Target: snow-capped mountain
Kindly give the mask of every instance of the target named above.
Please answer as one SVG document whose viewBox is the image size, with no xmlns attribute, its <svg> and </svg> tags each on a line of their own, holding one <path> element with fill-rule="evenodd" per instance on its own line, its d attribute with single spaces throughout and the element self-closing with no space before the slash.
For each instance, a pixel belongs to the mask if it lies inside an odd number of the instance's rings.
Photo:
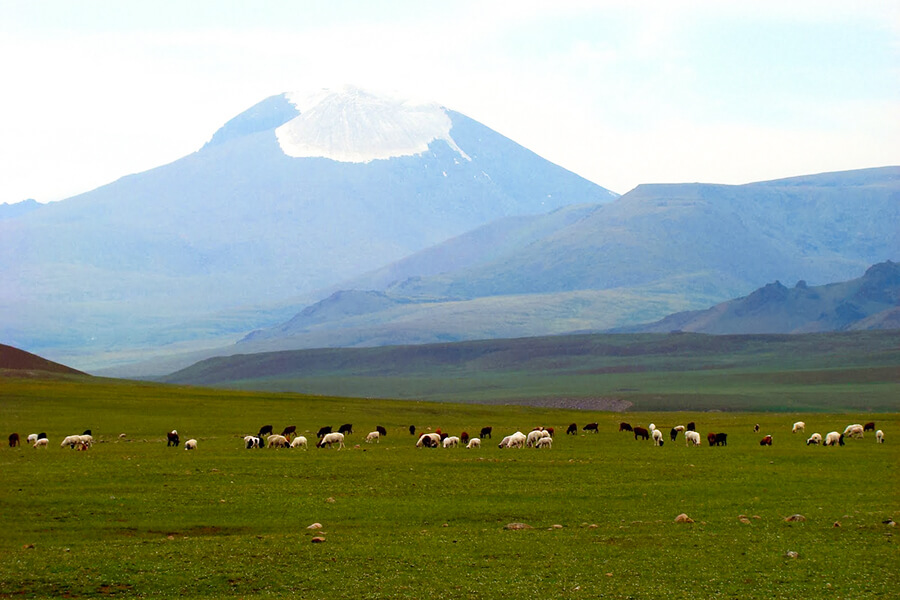
<svg viewBox="0 0 900 600">
<path fill-rule="evenodd" d="M 5 281 L 0 290 L 0 330 L 4 341 L 86 368 L 107 361 L 79 359 L 78 355 L 173 343 L 214 336 L 238 335 L 277 316 L 249 310 L 234 318 L 234 307 L 276 305 L 379 267 L 501 217 L 543 213 L 568 204 L 609 202 L 617 195 L 547 161 L 468 117 L 438 105 L 380 96 L 350 87 L 309 93 L 288 93 L 268 98 L 229 121 L 199 151 L 161 167 L 126 177 L 87 193 L 0 222 L 0 265 Z M 229 317 L 208 317 L 226 310 Z"/>
</svg>

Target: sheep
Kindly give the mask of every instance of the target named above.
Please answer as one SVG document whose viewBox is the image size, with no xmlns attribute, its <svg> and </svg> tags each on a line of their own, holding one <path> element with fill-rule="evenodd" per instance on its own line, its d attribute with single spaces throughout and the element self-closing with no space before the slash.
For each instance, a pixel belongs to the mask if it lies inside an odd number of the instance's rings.
<svg viewBox="0 0 900 600">
<path fill-rule="evenodd" d="M 822 444 L 825 446 L 844 445 L 844 435 L 836 431 L 833 431 L 826 434 L 824 443 Z"/>
<path fill-rule="evenodd" d="M 373 431 L 366 435 L 365 441 L 368 443 L 374 442 L 379 443 L 380 437 L 380 432 L 378 431 Z"/>
<path fill-rule="evenodd" d="M 537 441 L 543 437 L 543 433 L 539 430 L 533 430 L 527 435 L 526 442 L 526 447 L 533 447 L 537 442 Z"/>
<path fill-rule="evenodd" d="M 598 433 L 598 423 L 594 422 L 586 425 L 581 429 L 585 432 L 589 432 Z"/>
<path fill-rule="evenodd" d="M 386 437 L 387 433 L 386 428 L 382 427 L 384 426 L 377 425 L 376 427 L 376 431 L 378 432 L 380 437 Z"/>
<path fill-rule="evenodd" d="M 291 448 L 297 448 L 302 447 L 305 451 L 308 446 L 308 442 L 305 436 L 300 435 L 295 437 L 291 442 Z"/>
<path fill-rule="evenodd" d="M 677 428 L 673 427 L 670 431 L 670 438 L 672 442 L 676 442 L 677 436 L 679 430 Z"/>
<path fill-rule="evenodd" d="M 262 443 L 260 437 L 248 435 L 243 438 L 245 444 L 245 448 L 248 449 L 256 448 L 260 448 Z"/>
<path fill-rule="evenodd" d="M 817 433 L 813 433 L 809 438 L 806 443 L 807 446 L 813 444 L 818 445 L 822 443 L 822 438 L 821 434 Z"/>
<path fill-rule="evenodd" d="M 290 447 L 290 441 L 284 436 L 275 434 L 271 434 L 267 439 L 267 448 L 286 448 Z"/>
<path fill-rule="evenodd" d="M 757 424 L 755 424 L 753 429 L 754 433 L 755 433 L 759 432 L 760 428 L 760 426 L 757 422 Z"/>
<path fill-rule="evenodd" d="M 634 426 L 633 430 L 635 441 L 640 437 L 644 440 L 649 440 L 650 434 L 648 430 L 642 427 Z"/>
<path fill-rule="evenodd" d="M 193 450 L 197 449 L 197 440 L 192 438 L 192 439 L 187 440 L 184 444 L 184 449 L 187 450 Z"/>
<path fill-rule="evenodd" d="M 338 443 L 338 450 L 345 447 L 344 444 L 344 434 L 339 432 L 333 432 L 323 436 L 317 445 L 320 448 L 324 448 L 326 445 L 330 448 L 333 444 Z"/>
<path fill-rule="evenodd" d="M 482 439 L 488 438 L 492 438 L 492 426 L 488 426 L 481 429 L 479 437 Z"/>
<path fill-rule="evenodd" d="M 27 435 L 27 442 L 30 444 L 34 444 L 34 442 L 36 442 L 38 438 L 38 434 L 34 433 Z"/>
<path fill-rule="evenodd" d="M 716 446 L 727 446 L 727 433 L 716 433 L 714 442 Z"/>
<path fill-rule="evenodd" d="M 771 446 L 773 440 L 771 435 L 766 435 L 765 437 L 760 440 L 759 444 L 762 446 Z"/>
<path fill-rule="evenodd" d="M 864 431 L 875 431 L 875 423 L 873 422 L 867 422 L 864 426 Z"/>
<path fill-rule="evenodd" d="M 445 448 L 458 447 L 460 440 L 460 438 L 456 436 L 447 436 L 443 441 L 443 447 Z"/>
<path fill-rule="evenodd" d="M 261 439 L 273 433 L 273 425 L 263 425 L 260 429 L 257 435 Z"/>
<path fill-rule="evenodd" d="M 466 431 L 462 431 L 460 435 L 460 443 L 465 445 L 466 444 L 467 444 L 470 438 L 470 436 Z"/>
<path fill-rule="evenodd" d="M 662 431 L 658 429 L 653 429 L 652 432 L 653 441 L 655 446 L 661 446 L 664 444 Z"/>
<path fill-rule="evenodd" d="M 466 446 L 467 449 L 480 448 L 481 444 L 481 442 L 480 438 L 471 438 Z"/>
<path fill-rule="evenodd" d="M 884 434 L 883 430 L 880 429 L 875 432 L 876 443 L 884 443 Z"/>
<path fill-rule="evenodd" d="M 648 427 L 648 429 L 651 433 L 656 430 L 656 427 L 654 423 L 650 423 Z"/>
<path fill-rule="evenodd" d="M 715 445 L 716 439 L 716 434 L 712 432 L 711 432 L 707 434 L 707 439 L 709 446 L 711 446 Z"/>
<path fill-rule="evenodd" d="M 513 434 L 504 437 L 498 446 L 500 449 L 514 447 L 523 448 L 527 439 L 526 435 L 518 431 Z"/>
<path fill-rule="evenodd" d="M 296 433 L 296 425 L 292 425 L 287 427 L 282 431 L 281 435 L 285 437 L 289 440 L 290 440 L 292 436 Z"/>
<path fill-rule="evenodd" d="M 552 443 L 553 439 L 549 436 L 540 438 L 535 445 L 535 448 L 545 448 L 549 449 L 552 448 Z"/>
<path fill-rule="evenodd" d="M 338 432 L 345 435 L 354 433 L 353 432 L 352 428 L 352 424 L 347 423 L 340 426 Z"/>
<path fill-rule="evenodd" d="M 415 435 L 416 431 L 416 427 L 414 425 L 410 425 L 409 427 L 409 431 L 410 435 Z"/>
<path fill-rule="evenodd" d="M 20 445 L 20 437 L 18 433 L 13 433 L 8 436 L 9 447 L 15 447 Z"/>
<path fill-rule="evenodd" d="M 78 446 L 83 448 L 88 447 L 93 444 L 93 439 L 91 435 L 71 435 L 64 438 L 60 445 L 61 449 L 68 445 L 71 448 Z"/>
<path fill-rule="evenodd" d="M 178 431 L 173 429 L 173 430 L 167 433 L 167 447 L 172 446 L 178 447 L 180 441 Z"/>
<path fill-rule="evenodd" d="M 434 433 L 423 433 L 419 438 L 416 444 L 416 448 L 427 447 L 438 447 L 441 442 L 440 434 Z"/>
<path fill-rule="evenodd" d="M 37 439 L 33 446 L 34 448 L 43 447 L 48 447 L 49 441 L 46 437 L 45 438 L 41 438 Z"/>
<path fill-rule="evenodd" d="M 330 426 L 323 426 L 318 430 L 317 434 L 317 438 L 322 438 L 326 435 L 332 432 L 332 427 Z"/>
<path fill-rule="evenodd" d="M 686 431 L 685 434 L 686 445 L 689 446 L 692 444 L 696 446 L 701 446 L 701 441 L 700 434 L 695 431 Z"/>
<path fill-rule="evenodd" d="M 864 437 L 864 429 L 862 425 L 858 424 L 853 424 L 855 425 L 850 425 L 845 429 L 844 434 L 845 436 L 849 434 L 850 437 L 856 438 L 860 438 L 860 439 Z"/>
<path fill-rule="evenodd" d="M 688 423 L 686 427 L 688 431 L 694 431 L 696 430 L 695 423 L 692 421 Z"/>
<path fill-rule="evenodd" d="M 577 435 L 577 424 L 575 423 L 571 423 L 568 427 L 566 433 L 567 435 L 571 434 L 572 435 Z"/>
<path fill-rule="evenodd" d="M 799 421 L 794 423 L 792 429 L 792 433 L 803 432 L 805 432 L 805 422 L 801 421 Z"/>
<path fill-rule="evenodd" d="M 629 423 L 625 422 L 620 422 L 618 431 L 620 432 L 625 431 L 631 432 L 633 428 L 632 427 Z"/>
</svg>

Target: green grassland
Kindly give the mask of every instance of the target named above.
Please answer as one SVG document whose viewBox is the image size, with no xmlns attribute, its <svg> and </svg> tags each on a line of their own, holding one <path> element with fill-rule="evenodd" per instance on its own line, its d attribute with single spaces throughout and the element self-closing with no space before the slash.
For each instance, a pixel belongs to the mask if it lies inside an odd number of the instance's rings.
<svg viewBox="0 0 900 600">
<path fill-rule="evenodd" d="M 48 432 L 50 448 L 0 449 L 0 523 L 0 598 L 96 597 L 277 598 L 495 598 L 532 596 L 550 598 L 896 598 L 897 530 L 883 521 L 900 519 L 900 413 L 648 412 L 622 414 L 535 407 L 336 398 L 170 386 L 80 378 L 28 379 L 0 378 L 0 420 L 4 432 Z M 345 450 L 244 450 L 241 438 L 269 422 L 278 429 L 294 423 L 301 433 L 352 422 L 355 430 Z M 665 428 L 694 419 L 700 432 L 728 432 L 728 446 L 687 448 L 682 437 L 659 448 L 616 431 L 619 420 Z M 458 433 L 492 425 L 496 436 L 480 449 L 415 449 L 408 425 Z M 887 433 L 887 444 L 876 444 L 871 433 L 840 448 L 806 447 L 805 437 L 871 420 Z M 499 450 L 496 445 L 502 435 L 540 425 L 557 429 L 552 450 Z M 58 447 L 61 437 L 91 427 L 99 443 L 85 453 Z M 200 443 L 196 452 L 166 447 L 165 432 L 173 428 Z M 897 400 L 896 385 L 865 388 L 876 407 Z M 566 424 L 599 422 L 599 434 L 565 436 Z M 362 441 L 378 424 L 390 432 L 378 445 Z M 842 385 L 815 377 L 794 386 Z M 807 421 L 807 434 L 789 433 L 798 418 Z M 758 446 L 762 433 L 774 435 L 773 447 Z M 503 528 L 512 521 L 534 527 L 516 531 Z M 679 513 L 689 514 L 694 524 L 674 523 Z M 650 386 L 652 382 L 635 375 L 631 386 Z M 804 522 L 784 522 L 786 515 L 804 514 Z M 668 388 L 690 397 L 675 379 Z M 770 371 L 766 385 L 780 386 Z"/>
<path fill-rule="evenodd" d="M 900 403 L 900 335 L 896 330 L 797 335 L 715 336 L 697 334 L 579 335 L 376 348 L 304 350 L 234 356 L 207 360 L 169 377 L 170 382 L 248 390 L 287 391 L 356 397 L 420 399 L 445 402 L 492 404 L 527 404 L 537 406 L 655 411 L 686 410 L 835 412 L 896 411 Z"/>
</svg>

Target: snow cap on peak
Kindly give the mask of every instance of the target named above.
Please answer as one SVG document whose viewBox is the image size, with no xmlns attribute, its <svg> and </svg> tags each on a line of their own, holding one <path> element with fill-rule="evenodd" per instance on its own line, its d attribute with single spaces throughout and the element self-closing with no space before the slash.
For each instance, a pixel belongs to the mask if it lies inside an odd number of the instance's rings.
<svg viewBox="0 0 900 600">
<path fill-rule="evenodd" d="M 452 123 L 445 109 L 436 103 L 421 102 L 374 94 L 349 85 L 336 89 L 323 89 L 308 93 L 297 92 L 285 94 L 288 100 L 301 114 L 276 129 L 276 135 L 283 152 L 290 157 L 323 157 L 342 162 L 364 163 L 376 160 L 424 153 L 432 141 L 442 140 L 465 159 L 470 159 L 457 145 L 450 135 Z"/>
</svg>

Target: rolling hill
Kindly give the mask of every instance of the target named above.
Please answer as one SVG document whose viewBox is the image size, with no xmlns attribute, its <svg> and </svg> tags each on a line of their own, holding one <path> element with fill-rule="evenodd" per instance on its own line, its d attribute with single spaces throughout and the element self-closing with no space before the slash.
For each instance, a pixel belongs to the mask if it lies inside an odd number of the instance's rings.
<svg viewBox="0 0 900 600">
<path fill-rule="evenodd" d="M 86 375 L 85 373 L 46 359 L 39 356 L 11 346 L 0 344 L 0 375 L 6 374 L 18 376 L 27 375 L 45 374 L 68 375 Z"/>
</svg>

